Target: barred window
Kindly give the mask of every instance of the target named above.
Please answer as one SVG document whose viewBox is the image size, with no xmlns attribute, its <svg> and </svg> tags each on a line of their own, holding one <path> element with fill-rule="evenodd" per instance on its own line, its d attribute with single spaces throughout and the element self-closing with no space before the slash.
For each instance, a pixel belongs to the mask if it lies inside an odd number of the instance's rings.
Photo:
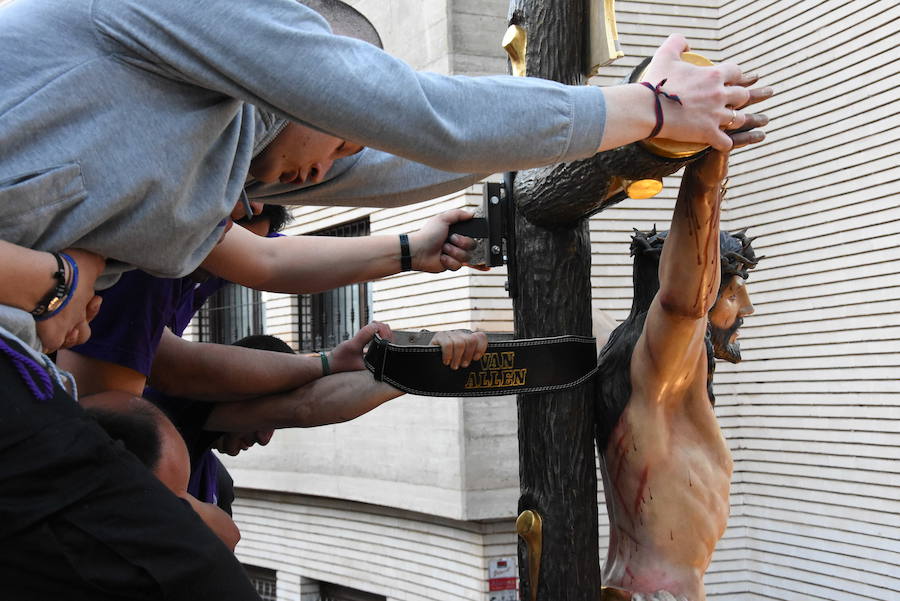
<svg viewBox="0 0 900 601">
<path fill-rule="evenodd" d="M 371 286 L 367 283 L 346 286 L 317 294 L 307 294 L 297 296 L 300 352 L 308 352 L 333 349 L 337 344 L 350 338 L 360 328 L 370 321 Z M 350 237 L 368 235 L 370 231 L 369 219 L 365 218 L 313 233 L 313 235 Z"/>
<path fill-rule="evenodd" d="M 386 601 L 386 596 L 378 595 L 343 586 L 324 582 L 320 582 L 320 601 Z"/>
<path fill-rule="evenodd" d="M 198 314 L 198 336 L 200 341 L 224 344 L 230 344 L 243 337 L 265 333 L 265 311 L 260 292 L 230 282 L 210 297 Z"/>
<path fill-rule="evenodd" d="M 248 577 L 262 601 L 277 601 L 277 587 L 276 572 L 272 570 L 245 564 L 243 566 Z"/>
</svg>

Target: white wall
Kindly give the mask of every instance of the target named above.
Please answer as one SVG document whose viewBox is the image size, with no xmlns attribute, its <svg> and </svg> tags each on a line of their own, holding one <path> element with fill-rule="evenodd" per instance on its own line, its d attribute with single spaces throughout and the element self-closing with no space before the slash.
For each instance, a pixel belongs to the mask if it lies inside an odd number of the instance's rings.
<svg viewBox="0 0 900 601">
<path fill-rule="evenodd" d="M 721 407 L 738 466 L 733 489 L 740 499 L 739 519 L 744 528 L 751 599 L 854 600 L 900 598 L 900 330 L 900 251 L 896 242 L 900 229 L 900 169 L 892 148 L 900 120 L 896 82 L 898 71 L 897 2 L 885 0 L 874 2 L 725 2 L 719 15 L 723 56 L 765 74 L 779 94 L 765 109 L 773 118 L 764 147 L 741 155 L 734 169 L 736 186 L 726 215 L 729 226 L 750 225 L 765 256 L 749 283 L 757 313 L 747 319 L 743 341 L 745 361 L 738 367 L 725 366 L 719 376 Z"/>
<path fill-rule="evenodd" d="M 706 577 L 710 598 L 799 600 L 884 599 L 900 597 L 900 450 L 900 269 L 898 263 L 900 168 L 892 152 L 900 119 L 896 98 L 898 8 L 895 2 L 733 2 L 713 3 L 618 3 L 620 31 L 627 50 L 652 47 L 673 27 L 689 36 L 702 53 L 758 71 L 779 94 L 763 108 L 772 119 L 765 144 L 734 153 L 724 227 L 735 229 L 750 226 L 758 253 L 766 256 L 747 283 L 757 312 L 746 319 L 742 335 L 744 361 L 738 366 L 720 365 L 716 377 L 717 413 L 736 460 L 730 525 Z M 661 201 L 627 202 L 593 220 L 595 303 L 621 320 L 627 312 L 630 296 L 630 262 L 625 254 L 631 225 L 667 227 L 678 178 L 669 178 Z"/>
<path fill-rule="evenodd" d="M 488 597 L 487 566 L 491 557 L 515 557 L 511 522 L 462 522 L 370 505 L 358 504 L 340 500 L 256 492 L 247 492 L 235 508 L 235 518 L 241 526 L 243 538 L 236 551 L 241 561 L 277 571 L 279 601 L 300 601 L 304 580 L 320 580 L 386 596 L 389 601 L 483 601 Z"/>
</svg>

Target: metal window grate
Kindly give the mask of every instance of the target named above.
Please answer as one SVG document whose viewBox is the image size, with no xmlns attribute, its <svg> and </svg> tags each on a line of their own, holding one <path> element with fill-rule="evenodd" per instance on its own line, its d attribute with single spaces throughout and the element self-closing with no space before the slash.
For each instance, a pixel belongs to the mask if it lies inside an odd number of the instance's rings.
<svg viewBox="0 0 900 601">
<path fill-rule="evenodd" d="M 244 565 L 245 573 L 261 599 L 261 601 L 277 601 L 277 580 L 275 571 L 250 565 Z"/>
<path fill-rule="evenodd" d="M 366 283 L 351 285 L 317 294 L 298 295 L 298 317 L 300 348 L 301 352 L 308 352 L 331 349 L 341 342 L 350 338 L 356 331 L 370 321 L 371 287 Z M 368 235 L 370 231 L 370 221 L 367 218 L 313 233 L 314 235 L 351 237 Z"/>
<path fill-rule="evenodd" d="M 381 595 L 374 594 L 344 586 L 324 582 L 320 582 L 320 601 L 386 601 L 386 597 Z"/>
<path fill-rule="evenodd" d="M 229 283 L 213 295 L 202 308 L 198 315 L 199 331 L 199 341 L 223 344 L 230 344 L 243 337 L 265 333 L 265 312 L 261 292 L 235 284 Z"/>
</svg>

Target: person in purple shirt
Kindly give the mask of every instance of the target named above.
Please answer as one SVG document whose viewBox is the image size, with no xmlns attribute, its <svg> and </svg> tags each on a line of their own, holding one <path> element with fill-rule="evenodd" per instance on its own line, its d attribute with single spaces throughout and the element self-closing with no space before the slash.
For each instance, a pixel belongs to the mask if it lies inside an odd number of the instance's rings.
<svg viewBox="0 0 900 601">
<path fill-rule="evenodd" d="M 78 360 L 66 355 L 71 352 L 91 360 L 96 365 L 123 368 L 122 373 L 134 372 L 135 382 L 139 373 L 145 378 L 149 376 L 164 331 L 180 337 L 196 313 L 209 298 L 228 283 L 226 279 L 200 274 L 178 279 L 156 278 L 137 269 L 124 274 L 116 285 L 99 293 L 105 305 L 92 324 L 94 335 L 87 342 L 68 351 L 61 351 L 60 363 L 67 364 Z M 146 386 L 142 395 L 161 408 L 184 439 L 190 461 L 190 478 L 187 484 L 187 492 L 198 501 L 217 504 L 230 515 L 233 496 L 230 476 L 208 448 L 225 433 L 205 431 L 202 427 L 214 405 L 180 398 L 173 398 Z M 280 231 L 290 221 L 286 207 L 279 205 L 265 205 L 259 214 L 238 221 L 243 226 L 258 234 L 270 237 L 281 236 Z M 242 438 L 267 443 L 271 436 L 270 432 L 241 433 Z M 96 375 L 101 376 L 105 369 L 98 369 Z"/>
<path fill-rule="evenodd" d="M 274 428 L 319 425 L 353 418 L 400 394 L 394 389 L 374 382 L 363 368 L 360 352 L 376 331 L 387 337 L 391 331 L 384 324 L 370 323 L 354 337 L 333 350 L 329 362 L 332 372 L 362 370 L 363 377 L 342 378 L 335 374 L 336 388 L 315 386 L 314 390 L 327 392 L 328 407 L 320 410 L 314 420 L 300 423 L 293 416 L 294 411 L 281 411 L 282 406 L 293 407 L 300 403 L 319 403 L 319 399 L 302 385 L 272 391 L 273 374 L 294 374 L 298 367 L 289 362 L 303 359 L 291 353 L 287 356 L 272 351 L 279 350 L 252 340 L 240 347 L 187 342 L 180 338 L 194 314 L 227 280 L 201 273 L 179 279 L 161 279 L 139 271 L 126 272 L 116 285 L 99 293 L 104 301 L 92 325 L 93 335 L 86 343 L 59 352 L 58 364 L 73 373 L 83 394 L 94 394 L 112 390 L 141 395 L 162 407 L 188 444 L 192 470 L 188 492 L 201 501 L 217 503 L 230 513 L 229 477 L 208 449 L 215 443 L 234 454 L 256 442 L 267 443 Z M 276 237 L 288 218 L 283 205 L 265 205 L 253 217 L 238 220 L 242 227 L 257 236 Z M 487 344 L 483 333 L 456 335 L 441 333 L 433 343 L 462 349 L 455 355 L 477 353 L 476 360 Z M 224 366 L 233 365 L 239 369 L 252 397 L 264 397 L 253 402 L 219 404 L 207 401 L 231 400 L 222 384 L 233 370 Z M 190 395 L 192 383 L 200 383 L 203 393 Z M 325 369 L 319 357 L 312 358 L 319 369 Z M 264 422 L 263 427 L 253 427 L 253 419 Z M 168 366 L 180 365 L 175 375 Z M 201 358 L 186 362 L 183 357 Z M 149 377 L 154 386 L 146 386 Z"/>
</svg>

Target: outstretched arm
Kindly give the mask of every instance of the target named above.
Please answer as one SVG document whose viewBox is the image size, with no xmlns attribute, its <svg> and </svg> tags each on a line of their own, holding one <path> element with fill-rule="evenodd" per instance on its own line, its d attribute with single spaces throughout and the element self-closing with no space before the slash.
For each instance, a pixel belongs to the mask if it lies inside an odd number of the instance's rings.
<svg viewBox="0 0 900 601">
<path fill-rule="evenodd" d="M 362 370 L 327 376 L 288 393 L 273 395 L 244 402 L 219 404 L 211 411 L 204 429 L 218 431 L 243 431 L 266 430 L 293 427 L 309 427 L 349 421 L 374 409 L 389 400 L 405 393 L 382 382 L 376 381 L 368 370 Z M 444 364 L 452 370 L 481 358 L 487 347 L 487 337 L 483 332 L 450 331 L 437 333 L 430 344 L 442 347 Z M 390 338 L 389 330 L 380 332 L 383 337 Z"/>
<path fill-rule="evenodd" d="M 150 384 L 167 395 L 209 401 L 238 401 L 295 389 L 321 377 L 323 373 L 322 361 L 318 355 L 296 355 L 228 345 L 192 342 L 177 337 L 167 329 L 164 333 L 152 367 Z M 351 339 L 340 344 L 330 353 L 329 366 L 332 373 L 364 369 L 362 358 L 362 349 L 378 331 L 383 335 L 391 331 L 383 324 L 372 322 L 359 330 Z"/>
<path fill-rule="evenodd" d="M 310 427 L 349 421 L 374 409 L 389 400 L 405 393 L 382 382 L 375 381 L 368 369 L 325 376 L 289 392 L 271 395 L 241 402 L 217 404 L 210 414 L 204 427 L 210 431 L 238 432 L 296 427 Z"/>
<path fill-rule="evenodd" d="M 401 270 L 401 246 L 397 235 L 354 237 L 307 236 L 287 236 L 275 238 L 263 238 L 235 226 L 229 231 L 222 242 L 210 254 L 202 265 L 207 271 L 233 282 L 260 290 L 290 293 L 312 293 L 395 274 Z M 464 236 L 454 235 L 450 243 L 446 242 L 450 224 L 471 219 L 471 213 L 458 208 L 429 219 L 419 231 L 409 235 L 412 268 L 419 271 L 434 272 L 459 269 L 469 258 L 468 251 L 474 247 L 474 240 Z"/>
</svg>

